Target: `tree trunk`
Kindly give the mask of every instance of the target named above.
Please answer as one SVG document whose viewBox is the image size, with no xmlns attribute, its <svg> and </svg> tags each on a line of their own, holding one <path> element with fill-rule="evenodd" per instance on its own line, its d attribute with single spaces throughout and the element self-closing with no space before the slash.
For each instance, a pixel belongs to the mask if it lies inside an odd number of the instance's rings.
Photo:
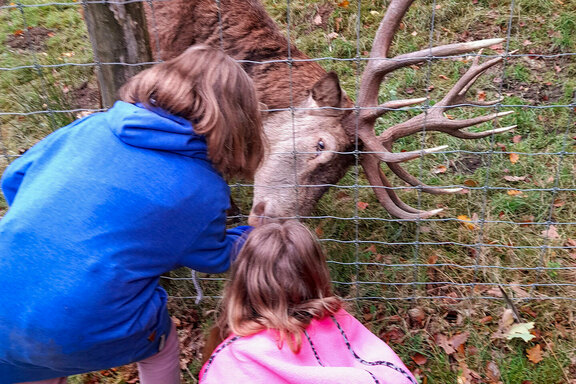
<svg viewBox="0 0 576 384">
<path fill-rule="evenodd" d="M 97 75 L 100 89 L 102 106 L 108 109 L 118 98 L 118 90 L 128 79 L 147 67 L 147 65 L 123 65 L 151 62 L 152 58 L 143 4 L 138 2 L 123 3 L 121 0 L 117 0 L 113 3 L 84 3 L 84 17 L 93 47 L 95 60 L 98 64 Z"/>
</svg>

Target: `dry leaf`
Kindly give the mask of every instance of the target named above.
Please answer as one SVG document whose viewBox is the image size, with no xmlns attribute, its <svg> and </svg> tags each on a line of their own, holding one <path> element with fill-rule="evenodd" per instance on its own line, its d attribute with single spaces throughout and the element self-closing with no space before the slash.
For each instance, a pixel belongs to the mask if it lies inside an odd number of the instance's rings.
<svg viewBox="0 0 576 384">
<path fill-rule="evenodd" d="M 486 374 L 491 381 L 494 382 L 498 382 L 500 379 L 501 374 L 500 373 L 499 369 L 496 363 L 495 363 L 491 361 L 486 364 Z"/>
<path fill-rule="evenodd" d="M 465 185 L 469 187 L 477 187 L 479 185 L 478 182 L 472 179 L 467 179 L 462 183 Z"/>
<path fill-rule="evenodd" d="M 370 252 L 368 253 L 374 254 L 378 253 L 375 245 L 373 244 L 364 250 L 366 251 L 364 252 Z"/>
<path fill-rule="evenodd" d="M 522 137 L 519 135 L 514 135 L 512 139 L 513 143 L 519 143 L 521 141 Z"/>
<path fill-rule="evenodd" d="M 556 239 L 560 238 L 560 236 L 557 231 L 556 226 L 552 225 L 550 225 L 550 227 L 543 231 L 541 233 L 542 236 L 549 239 Z"/>
<path fill-rule="evenodd" d="M 362 211 L 363 211 L 370 205 L 367 203 L 363 202 L 359 201 L 361 202 L 357 202 L 357 207 Z"/>
<path fill-rule="evenodd" d="M 338 5 L 339 7 L 348 8 L 348 7 L 350 3 L 348 0 L 344 0 L 338 3 Z"/>
<path fill-rule="evenodd" d="M 466 342 L 469 336 L 469 332 L 464 332 L 455 335 L 449 340 L 453 348 L 457 349 Z"/>
<path fill-rule="evenodd" d="M 526 350 L 526 354 L 528 358 L 528 360 L 535 364 L 536 364 L 543 360 L 541 347 L 538 343 L 537 345 L 533 347 Z"/>
<path fill-rule="evenodd" d="M 521 181 L 525 181 L 527 177 L 528 176 L 511 176 L 507 175 L 503 177 L 506 181 L 515 182 Z"/>
<path fill-rule="evenodd" d="M 511 196 L 515 196 L 522 195 L 523 193 L 522 191 L 516 190 L 509 190 L 508 189 L 507 194 Z"/>
<path fill-rule="evenodd" d="M 456 349 L 453 348 L 450 343 L 448 339 L 445 335 L 441 334 L 436 334 L 434 337 L 435 343 L 439 346 L 444 350 L 447 355 L 450 355 L 456 352 Z"/>
<path fill-rule="evenodd" d="M 327 38 L 330 40 L 336 39 L 339 35 L 339 34 L 335 32 L 331 32 L 331 33 L 327 35 Z"/>
<path fill-rule="evenodd" d="M 414 362 L 419 365 L 421 365 L 426 364 L 427 360 L 427 358 L 423 355 L 419 353 L 417 353 L 411 357 Z"/>
<path fill-rule="evenodd" d="M 519 158 L 519 154 L 515 153 L 510 153 L 509 156 L 510 162 L 514 164 L 518 162 Z"/>
<path fill-rule="evenodd" d="M 316 26 L 317 24 L 317 26 L 322 24 L 322 19 L 321 15 L 318 14 L 314 17 L 313 22 Z"/>
<path fill-rule="evenodd" d="M 506 339 L 510 340 L 514 338 L 520 338 L 524 340 L 524 341 L 528 341 L 532 340 L 535 336 L 530 332 L 534 326 L 534 322 L 530 322 L 526 323 L 517 323 L 511 326 L 506 335 Z"/>
<path fill-rule="evenodd" d="M 477 97 L 478 101 L 485 101 L 486 99 L 486 92 L 484 91 L 480 91 L 477 93 Z"/>
<path fill-rule="evenodd" d="M 446 173 L 447 169 L 447 167 L 443 165 L 437 165 L 432 171 L 432 173 L 437 174 Z"/>
<path fill-rule="evenodd" d="M 460 215 L 456 218 L 464 223 L 462 223 L 467 229 L 472 230 L 478 229 L 477 228 L 477 227 L 468 216 L 464 215 Z"/>
</svg>

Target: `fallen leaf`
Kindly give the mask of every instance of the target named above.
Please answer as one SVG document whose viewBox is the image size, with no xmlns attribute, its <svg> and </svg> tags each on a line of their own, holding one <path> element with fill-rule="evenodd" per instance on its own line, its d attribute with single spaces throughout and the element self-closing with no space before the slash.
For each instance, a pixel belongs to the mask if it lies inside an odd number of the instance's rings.
<svg viewBox="0 0 576 384">
<path fill-rule="evenodd" d="M 556 239 L 560 238 L 560 236 L 557 231 L 556 226 L 552 225 L 550 225 L 550 227 L 543 231 L 541 233 L 542 236 L 549 239 Z"/>
<path fill-rule="evenodd" d="M 363 211 L 370 205 L 367 203 L 363 202 L 359 201 L 361 202 L 357 202 L 357 207 L 362 211 Z"/>
<path fill-rule="evenodd" d="M 347 8 L 349 6 L 350 2 L 348 0 L 344 0 L 338 3 L 339 8 L 340 7 Z"/>
<path fill-rule="evenodd" d="M 535 364 L 539 363 L 543 360 L 541 346 L 538 344 L 533 347 L 526 350 L 526 354 L 528 358 L 528 360 Z"/>
<path fill-rule="evenodd" d="M 456 349 L 457 349 L 466 342 L 469 336 L 469 332 L 465 332 L 454 335 L 450 340 L 449 340 L 452 346 Z"/>
<path fill-rule="evenodd" d="M 365 251 L 371 253 L 371 254 L 375 254 L 378 253 L 375 245 L 373 244 L 367 248 L 366 249 Z"/>
<path fill-rule="evenodd" d="M 522 191 L 516 190 L 507 190 L 507 194 L 511 196 L 515 196 L 522 195 L 523 193 Z"/>
<path fill-rule="evenodd" d="M 397 344 L 401 344 L 403 341 L 405 336 L 404 332 L 400 329 L 395 327 L 393 327 L 381 334 L 380 333 L 380 338 L 389 344 L 393 343 Z"/>
<path fill-rule="evenodd" d="M 515 153 L 510 153 L 509 156 L 510 162 L 514 164 L 518 162 L 519 158 L 519 154 Z"/>
<path fill-rule="evenodd" d="M 460 215 L 456 218 L 464 223 L 462 223 L 467 229 L 472 230 L 478 229 L 477 228 L 477 227 L 468 216 L 464 215 Z"/>
<path fill-rule="evenodd" d="M 527 176 L 511 176 L 507 175 L 503 177 L 506 181 L 515 182 L 521 181 L 525 181 L 527 178 Z"/>
<path fill-rule="evenodd" d="M 501 375 L 497 364 L 491 361 L 486 364 L 486 374 L 491 381 L 493 382 L 497 382 L 501 379 L 500 378 Z"/>
<path fill-rule="evenodd" d="M 437 174 L 446 173 L 447 169 L 447 167 L 443 165 L 437 165 L 432 171 L 432 173 Z"/>
<path fill-rule="evenodd" d="M 469 187 L 477 187 L 479 185 L 478 182 L 472 179 L 467 179 L 462 183 L 465 185 Z"/>
<path fill-rule="evenodd" d="M 427 360 L 427 358 L 423 355 L 419 353 L 414 354 L 411 358 L 416 364 L 421 365 L 426 364 Z"/>
<path fill-rule="evenodd" d="M 437 334 L 433 337 L 437 345 L 443 349 L 447 355 L 450 355 L 456 352 L 456 349 L 452 347 L 446 335 L 441 334 Z"/>
<path fill-rule="evenodd" d="M 329 40 L 333 40 L 337 38 L 339 35 L 339 34 L 335 32 L 331 32 L 331 33 L 327 35 L 327 36 Z"/>
<path fill-rule="evenodd" d="M 532 340 L 535 336 L 529 332 L 534 326 L 534 322 L 529 322 L 527 323 L 518 323 L 511 326 L 506 336 L 507 339 L 510 340 L 514 338 L 520 338 L 524 340 L 524 341 L 528 341 Z"/>
<path fill-rule="evenodd" d="M 314 17 L 313 22 L 316 26 L 317 24 L 317 26 L 322 24 L 322 19 L 321 15 L 318 14 Z"/>
<path fill-rule="evenodd" d="M 485 101 L 486 99 L 486 92 L 484 91 L 480 91 L 477 93 L 477 97 L 478 101 Z"/>
<path fill-rule="evenodd" d="M 519 135 L 514 135 L 512 139 L 513 143 L 519 143 L 522 139 L 523 138 Z"/>
</svg>

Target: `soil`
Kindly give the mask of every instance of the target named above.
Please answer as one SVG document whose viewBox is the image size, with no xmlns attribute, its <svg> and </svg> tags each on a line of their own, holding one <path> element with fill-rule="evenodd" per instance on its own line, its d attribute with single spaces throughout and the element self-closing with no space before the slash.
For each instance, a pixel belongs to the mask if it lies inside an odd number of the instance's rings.
<svg viewBox="0 0 576 384">
<path fill-rule="evenodd" d="M 556 85 L 536 82 L 534 83 L 529 83 L 513 81 L 508 81 L 503 84 L 503 90 L 507 95 L 508 93 L 521 98 L 528 102 L 531 105 L 539 105 L 557 102 L 564 96 L 564 85 Z"/>
<path fill-rule="evenodd" d="M 311 31 L 314 29 L 319 28 L 323 30 L 328 30 L 328 21 L 330 20 L 330 16 L 334 10 L 334 6 L 329 4 L 319 4 L 316 9 L 311 9 L 306 18 L 310 21 L 306 24 L 309 26 L 308 30 Z"/>
<path fill-rule="evenodd" d="M 14 49 L 41 51 L 45 49 L 45 43 L 47 39 L 51 37 L 54 33 L 52 30 L 42 27 L 29 27 L 26 31 L 19 30 L 6 38 L 5 44 Z"/>
<path fill-rule="evenodd" d="M 484 160 L 481 155 L 467 154 L 455 160 L 451 163 L 451 167 L 455 173 L 466 174 L 472 174 L 479 168 L 485 166 Z"/>
<path fill-rule="evenodd" d="M 70 91 L 68 96 L 70 101 L 71 107 L 75 109 L 82 108 L 97 109 L 101 107 L 100 98 L 100 93 L 98 87 L 88 82 L 85 82 L 77 88 Z"/>
</svg>

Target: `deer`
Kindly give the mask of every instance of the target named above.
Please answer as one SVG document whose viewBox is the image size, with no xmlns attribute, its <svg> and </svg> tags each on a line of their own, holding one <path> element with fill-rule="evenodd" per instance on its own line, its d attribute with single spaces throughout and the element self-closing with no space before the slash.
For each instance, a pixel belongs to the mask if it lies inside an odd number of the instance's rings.
<svg viewBox="0 0 576 384">
<path fill-rule="evenodd" d="M 444 45 L 388 57 L 393 38 L 404 16 L 414 0 L 392 0 L 380 23 L 362 76 L 356 102 L 352 101 L 342 88 L 336 74 L 325 70 L 291 43 L 268 14 L 259 0 L 172 0 L 152 3 L 147 13 L 151 36 L 160 59 L 165 60 L 177 55 L 193 44 L 205 44 L 220 48 L 240 63 L 253 80 L 259 100 L 263 106 L 265 134 L 269 143 L 269 153 L 255 175 L 253 201 L 248 223 L 254 225 L 263 217 L 284 219 L 304 217 L 312 212 L 320 199 L 330 186 L 336 184 L 356 161 L 355 153 L 379 202 L 391 215 L 403 220 L 419 220 L 438 214 L 442 209 L 423 210 L 412 207 L 401 200 L 382 168 L 383 164 L 402 181 L 425 192 L 436 194 L 452 194 L 460 192 L 463 188 L 440 188 L 427 185 L 401 167 L 401 163 L 443 150 L 445 146 L 405 152 L 393 152 L 393 145 L 396 140 L 424 131 L 437 131 L 463 139 L 477 139 L 513 130 L 515 126 L 495 128 L 480 132 L 471 132 L 463 129 L 494 120 L 514 112 L 497 112 L 466 119 L 450 119 L 445 112 L 459 105 L 495 106 L 502 100 L 486 101 L 467 100 L 466 94 L 476 80 L 490 68 L 503 61 L 502 55 L 481 62 L 478 53 L 469 68 L 439 102 L 416 116 L 387 128 L 377 136 L 374 129 L 376 121 L 390 111 L 426 103 L 427 97 L 378 103 L 378 93 L 384 78 L 400 68 L 423 63 L 429 58 L 463 55 L 501 43 L 504 39 L 498 38 Z"/>
</svg>

